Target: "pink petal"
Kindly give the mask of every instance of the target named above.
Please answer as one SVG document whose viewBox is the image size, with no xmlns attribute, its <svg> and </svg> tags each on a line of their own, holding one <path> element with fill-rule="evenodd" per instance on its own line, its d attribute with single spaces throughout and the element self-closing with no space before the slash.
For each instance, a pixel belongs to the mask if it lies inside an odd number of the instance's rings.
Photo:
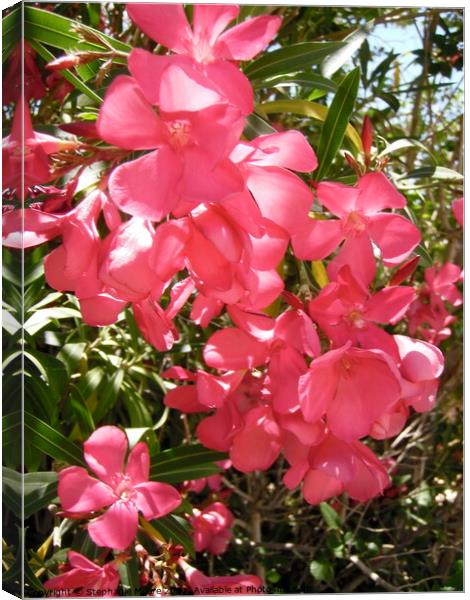
<svg viewBox="0 0 470 600">
<path fill-rule="evenodd" d="M 228 261 L 237 263 L 240 262 L 244 247 L 243 240 L 237 229 L 223 212 L 215 207 L 211 207 L 203 211 L 193 217 L 193 221 L 198 229 L 217 249 Z"/>
<path fill-rule="evenodd" d="M 299 220 L 306 216 L 313 202 L 313 198 L 309 189 L 303 181 L 291 172 L 277 167 L 257 167 L 250 165 L 248 171 L 247 185 L 254 197 L 264 217 L 268 218 L 291 234 L 295 234 L 298 229 Z"/>
<path fill-rule="evenodd" d="M 458 199 L 457 199 L 452 202 L 452 210 L 455 218 L 459 224 L 463 227 L 464 227 L 464 198 L 462 197 Z"/>
<path fill-rule="evenodd" d="M 376 269 L 376 264 L 370 239 L 366 232 L 362 234 L 354 237 L 347 238 L 336 256 L 329 263 L 327 269 L 328 274 L 331 280 L 335 280 L 338 276 L 339 271 L 344 265 L 348 265 L 354 273 L 355 278 L 367 289 L 375 277 Z"/>
<path fill-rule="evenodd" d="M 242 423 L 240 416 L 234 407 L 229 402 L 221 408 L 217 410 L 215 414 L 205 418 L 198 425 L 196 431 L 197 436 L 201 443 L 208 448 L 221 451 L 228 451 L 231 447 L 233 435 L 240 430 Z"/>
<path fill-rule="evenodd" d="M 156 228 L 154 236 L 154 247 L 151 259 L 151 265 L 159 279 L 165 282 L 169 280 L 180 270 L 184 269 L 184 259 L 186 243 L 189 237 L 189 230 L 187 221 L 185 219 L 177 220 L 171 220 L 161 224 Z"/>
<path fill-rule="evenodd" d="M 112 296 L 106 293 L 101 293 L 95 296 L 87 298 L 79 298 L 80 308 L 84 322 L 92 326 L 103 326 L 112 324 L 116 322 L 119 314 L 126 306 L 128 302 Z"/>
<path fill-rule="evenodd" d="M 174 4 L 162 4 L 130 3 L 126 6 L 128 15 L 141 30 L 152 39 L 173 51 L 177 53 L 188 53 L 191 47 L 192 41 L 192 32 L 188 22 L 182 5 Z"/>
<path fill-rule="evenodd" d="M 286 347 L 272 354 L 268 370 L 270 383 L 269 388 L 272 394 L 272 404 L 274 409 L 277 413 L 284 414 L 291 413 L 299 408 L 299 395 L 298 390 L 300 377 L 307 372 L 308 368 L 303 357 L 297 351 L 290 347 Z"/>
<path fill-rule="evenodd" d="M 315 326 L 312 321 L 303 310 L 288 310 L 277 317 L 274 333 L 276 338 L 281 339 L 301 354 L 306 354 L 311 357 L 320 355 L 320 343 Z"/>
<path fill-rule="evenodd" d="M 204 71 L 208 78 L 222 95 L 226 98 L 229 103 L 235 106 L 245 115 L 250 114 L 253 110 L 253 92 L 250 81 L 238 67 L 233 64 L 226 61 L 216 60 L 204 65 Z"/>
<path fill-rule="evenodd" d="M 133 485 L 148 481 L 149 477 L 150 461 L 149 451 L 147 445 L 143 442 L 139 442 L 134 447 L 129 454 L 127 462 L 126 473 L 131 479 Z"/>
<path fill-rule="evenodd" d="M 381 416 L 373 425 L 370 431 L 370 435 L 375 439 L 379 439 L 380 440 L 395 437 L 401 432 L 409 416 L 409 411 L 403 402 L 399 402 L 391 411 Z"/>
<path fill-rule="evenodd" d="M 242 310 L 235 305 L 227 306 L 227 311 L 231 319 L 235 325 L 261 342 L 267 342 L 272 340 L 274 331 L 275 321 L 266 314 L 247 311 Z"/>
<path fill-rule="evenodd" d="M 169 484 L 151 481 L 139 484 L 133 487 L 137 493 L 136 506 L 143 514 L 146 519 L 153 519 L 162 517 L 169 513 L 179 506 L 182 500 L 180 495 L 176 489 Z"/>
<path fill-rule="evenodd" d="M 296 488 L 301 482 L 304 479 L 305 475 L 309 469 L 308 461 L 304 461 L 289 468 L 284 475 L 282 480 L 284 484 L 287 488 L 292 490 Z"/>
<path fill-rule="evenodd" d="M 400 369 L 404 377 L 413 382 L 417 382 L 435 379 L 439 377 L 442 373 L 444 368 L 444 358 L 441 351 L 434 345 L 423 341 L 400 335 L 394 335 L 394 339 L 398 347 L 399 353 L 402 361 Z"/>
<path fill-rule="evenodd" d="M 136 81 L 146 100 L 151 104 L 156 105 L 159 103 L 161 78 L 164 71 L 170 64 L 180 64 L 191 69 L 191 59 L 181 56 L 155 55 L 148 51 L 141 48 L 133 48 L 128 58 L 128 68 L 131 74 Z"/>
<path fill-rule="evenodd" d="M 304 135 L 298 131 L 292 130 L 266 135 L 261 135 L 250 142 L 251 146 L 257 150 L 250 156 L 248 160 L 260 166 L 273 166 L 282 167 L 296 171 L 305 172 L 313 171 L 317 166 L 318 162 L 314 152 Z"/>
<path fill-rule="evenodd" d="M 99 518 L 90 522 L 88 526 L 88 532 L 91 538 L 96 545 L 110 548 L 117 550 L 125 550 L 135 538 L 137 533 L 138 521 L 138 512 L 136 506 L 131 502 L 121 500 L 116 502 Z"/>
<path fill-rule="evenodd" d="M 309 218 L 303 220 L 301 225 L 292 237 L 292 242 L 295 256 L 300 259 L 305 260 L 322 260 L 331 254 L 339 245 L 344 238 L 340 220 L 317 220 Z"/>
<path fill-rule="evenodd" d="M 305 500 L 311 505 L 315 505 L 325 501 L 334 496 L 340 495 L 344 489 L 343 483 L 338 479 L 320 470 L 309 470 L 305 477 L 302 489 L 302 494 Z"/>
<path fill-rule="evenodd" d="M 337 478 L 344 483 L 350 481 L 354 476 L 354 459 L 351 448 L 351 445 L 329 434 L 321 443 L 311 448 L 309 454 L 309 463 L 312 469 L 319 469 L 329 476 Z"/>
<path fill-rule="evenodd" d="M 386 287 L 370 298 L 366 305 L 365 315 L 367 319 L 382 323 L 388 323 L 395 324 L 402 319 L 416 295 L 414 288 L 403 286 L 393 286 L 391 287 Z"/>
<path fill-rule="evenodd" d="M 214 89 L 210 87 L 210 81 L 205 79 L 198 71 L 192 70 L 186 70 L 177 64 L 170 64 L 162 74 L 160 85 L 159 103 L 161 110 L 170 113 L 175 113 L 183 111 L 193 112 L 202 110 L 215 104 L 219 103 L 224 100 Z"/>
<path fill-rule="evenodd" d="M 232 194 L 224 198 L 220 203 L 230 216 L 233 221 L 242 229 L 247 232 L 250 236 L 259 236 L 263 234 L 262 223 L 264 219 L 258 206 L 247 189 L 239 194 Z"/>
<path fill-rule="evenodd" d="M 260 310 L 266 308 L 274 302 L 282 292 L 284 288 L 284 282 L 275 269 L 267 271 L 259 271 L 254 269 L 250 269 L 245 284 L 248 292 L 245 298 L 240 301 L 240 306 L 250 310 Z"/>
<path fill-rule="evenodd" d="M 222 406 L 232 390 L 231 382 L 223 379 L 225 378 L 215 376 L 198 369 L 197 386 L 198 397 L 203 405 L 210 408 L 216 408 Z"/>
<path fill-rule="evenodd" d="M 252 250 L 252 254 L 250 263 L 253 269 L 262 270 L 268 270 L 276 268 L 283 258 L 288 246 L 289 238 L 284 229 L 280 227 L 273 222 L 267 219 L 263 219 L 262 235 L 255 237 L 250 235 Z"/>
<path fill-rule="evenodd" d="M 3 245 L 14 248 L 29 248 L 43 243 L 61 234 L 62 218 L 55 215 L 43 212 L 38 210 L 28 208 L 26 209 L 18 209 L 7 212 L 2 215 L 2 229 Z"/>
<path fill-rule="evenodd" d="M 208 407 L 199 402 L 197 389 L 195 385 L 178 386 L 170 390 L 167 393 L 164 400 L 164 404 L 169 407 L 176 409 L 184 413 L 195 413 L 208 411 Z"/>
<path fill-rule="evenodd" d="M 243 429 L 234 436 L 230 453 L 230 458 L 234 467 L 240 471 L 246 473 L 258 470 L 267 470 L 277 458 L 281 449 L 280 438 L 280 431 L 269 410 L 262 407 L 250 410 L 246 418 L 246 423 Z"/>
<path fill-rule="evenodd" d="M 117 427 L 113 426 L 103 426 L 94 431 L 84 444 L 84 456 L 85 460 L 89 466 L 97 475 L 101 479 L 107 483 L 111 484 L 113 476 L 123 472 L 124 460 L 128 447 L 128 441 L 125 433 Z"/>
<path fill-rule="evenodd" d="M 195 285 L 191 278 L 187 277 L 186 279 L 179 281 L 173 285 L 170 294 L 171 300 L 165 311 L 166 317 L 169 319 L 173 319 L 180 312 L 195 289 Z"/>
<path fill-rule="evenodd" d="M 175 217 L 183 216 L 202 202 L 219 202 L 228 195 L 240 192 L 244 188 L 243 180 L 239 171 L 235 165 L 227 159 L 219 162 L 214 166 L 212 158 L 200 148 L 192 147 L 186 149 L 184 153 L 185 168 L 181 183 L 181 196 L 183 200 L 173 211 Z"/>
<path fill-rule="evenodd" d="M 168 140 L 168 131 L 145 98 L 138 85 L 132 77 L 121 75 L 115 78 L 107 90 L 103 104 L 101 108 L 97 122 L 97 129 L 100 137 L 109 143 L 126 149 L 135 150 L 154 149 Z"/>
<path fill-rule="evenodd" d="M 170 349 L 178 338 L 178 333 L 173 323 L 167 316 L 161 306 L 150 297 L 133 305 L 133 311 L 138 326 L 145 339 L 156 348 L 162 352 Z"/>
<path fill-rule="evenodd" d="M 368 434 L 373 423 L 392 408 L 399 399 L 401 390 L 399 377 L 396 372 L 392 371 L 383 354 L 379 351 L 352 349 L 345 356 L 346 366 L 341 368 L 336 394 L 327 411 L 327 422 L 333 434 L 339 438 L 348 441 L 353 441 Z"/>
<path fill-rule="evenodd" d="M 226 328 L 218 331 L 210 337 L 203 351 L 204 360 L 208 366 L 218 369 L 229 370 L 236 370 L 256 367 L 261 365 L 267 360 L 267 347 L 265 343 L 260 342 L 250 335 L 241 330 L 234 328 Z"/>
<path fill-rule="evenodd" d="M 120 297 L 130 301 L 137 300 L 148 295 L 156 279 L 149 260 L 154 241 L 154 231 L 150 223 L 135 217 L 124 223 L 108 237 L 106 255 L 103 261 L 99 273 L 100 279 L 106 285 L 116 290 Z M 128 251 L 132 247 L 132 252 Z"/>
<path fill-rule="evenodd" d="M 306 423 L 300 410 L 294 413 L 282 415 L 278 415 L 278 421 L 282 429 L 293 433 L 300 442 L 309 446 L 318 444 L 324 439 L 326 432 L 324 423 L 320 420 L 314 423 Z"/>
<path fill-rule="evenodd" d="M 360 178 L 357 187 L 360 192 L 357 202 L 356 208 L 361 211 L 366 215 L 371 215 L 387 208 L 404 208 L 406 205 L 406 199 L 387 178 L 382 172 L 370 172 Z"/>
<path fill-rule="evenodd" d="M 324 206 L 333 214 L 339 217 L 345 217 L 350 213 L 356 210 L 359 193 L 358 189 L 344 184 L 326 181 L 323 181 L 318 185 L 317 192 L 318 201 Z"/>
<path fill-rule="evenodd" d="M 91 561 L 80 553 L 70 550 L 67 555 L 68 561 L 72 567 L 77 568 L 88 571 L 92 571 L 94 572 L 102 570 L 97 564 Z"/>
<path fill-rule="evenodd" d="M 171 148 L 163 147 L 158 150 L 147 154 L 135 160 L 124 163 L 114 169 L 109 180 L 109 188 L 112 199 L 119 209 L 128 214 L 150 220 L 159 221 L 165 217 L 174 207 L 177 199 L 176 194 L 177 182 L 181 175 L 181 165 L 179 159 Z"/>
<path fill-rule="evenodd" d="M 384 489 L 390 485 L 390 479 L 384 467 L 371 450 L 359 442 L 355 442 L 351 446 L 355 452 L 355 474 L 353 478 L 346 483 L 345 490 L 353 499 L 364 502 L 380 494 Z"/>
<path fill-rule="evenodd" d="M 281 25 L 282 21 L 280 17 L 276 16 L 263 15 L 249 19 L 223 33 L 218 39 L 214 51 L 218 57 L 230 60 L 250 60 L 263 50 L 275 36 Z"/>
<path fill-rule="evenodd" d="M 396 214 L 384 213 L 375 215 L 370 217 L 369 230 L 370 235 L 374 243 L 380 248 L 382 255 L 382 260 L 386 266 L 395 266 L 405 260 L 421 241 L 421 236 L 419 231 L 416 226 L 403 216 Z"/>
<path fill-rule="evenodd" d="M 56 248 L 45 257 L 44 262 L 45 279 L 49 286 L 59 291 L 74 291 L 77 282 L 76 278 L 67 276 L 65 270 L 67 259 L 67 253 L 63 244 Z"/>
<path fill-rule="evenodd" d="M 211 289 L 215 289 L 225 291 L 231 286 L 233 275 L 230 265 L 226 259 L 212 243 L 194 227 L 191 236 L 187 242 L 186 253 L 189 270 L 197 282 Z"/>
<path fill-rule="evenodd" d="M 220 314 L 224 306 L 222 302 L 216 299 L 205 297 L 203 294 L 199 293 L 196 297 L 193 303 L 190 318 L 197 324 L 204 328 L 208 326 L 211 321 Z"/>
<path fill-rule="evenodd" d="M 103 482 L 91 477 L 85 469 L 81 467 L 72 466 L 61 470 L 58 475 L 58 493 L 63 509 L 69 512 L 75 512 L 79 513 L 95 511 L 111 504 L 115 501 L 115 496 L 111 488 Z"/>
<path fill-rule="evenodd" d="M 239 7 L 235 5 L 205 5 L 195 4 L 193 10 L 193 29 L 195 40 L 197 40 L 196 49 L 200 44 L 201 50 L 205 47 L 214 46 L 218 36 L 222 33 L 229 23 L 237 17 L 239 13 Z"/>
<path fill-rule="evenodd" d="M 316 422 L 326 411 L 330 403 L 333 399 L 338 385 L 338 378 L 337 365 L 344 355 L 347 350 L 347 346 L 327 352 L 320 357 L 313 360 L 310 366 L 309 372 L 299 378 L 299 399 L 302 412 L 306 421 L 312 423 Z"/>
</svg>

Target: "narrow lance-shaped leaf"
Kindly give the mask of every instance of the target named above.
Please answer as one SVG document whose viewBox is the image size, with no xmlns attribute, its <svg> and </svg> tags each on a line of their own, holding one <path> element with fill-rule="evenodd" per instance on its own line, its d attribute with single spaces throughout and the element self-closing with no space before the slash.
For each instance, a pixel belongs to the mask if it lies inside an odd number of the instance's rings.
<svg viewBox="0 0 470 600">
<path fill-rule="evenodd" d="M 344 42 L 308 42 L 293 45 L 263 54 L 263 56 L 248 65 L 244 70 L 250 80 L 260 79 L 285 74 L 290 74 L 299 71 L 303 71 L 311 65 L 320 63 L 325 57 L 344 46 Z"/>
<path fill-rule="evenodd" d="M 289 99 L 285 100 L 280 100 L 262 103 L 256 107 L 262 113 L 268 114 L 279 113 L 291 113 L 309 117 L 321 121 L 325 121 L 329 112 L 328 108 L 320 104 L 306 100 L 294 100 Z M 362 151 L 362 142 L 359 134 L 351 124 L 348 124 L 346 128 L 346 134 L 358 152 Z"/>
<path fill-rule="evenodd" d="M 74 465 L 86 466 L 82 457 L 81 450 L 72 442 L 62 434 L 25 410 L 24 417 L 25 440 L 32 446 L 54 459 Z"/>
<path fill-rule="evenodd" d="M 342 67 L 361 46 L 373 28 L 374 24 L 373 20 L 362 26 L 343 39 L 344 46 L 340 48 L 331 54 L 322 62 L 321 69 L 322 75 L 327 78 L 331 77 L 336 72 Z"/>
<path fill-rule="evenodd" d="M 360 78 L 360 68 L 356 68 L 347 75 L 341 83 L 330 107 L 322 129 L 317 154 L 319 158 L 319 167 L 314 175 L 317 180 L 321 180 L 326 174 L 342 144 L 354 106 L 358 90 Z"/>
</svg>

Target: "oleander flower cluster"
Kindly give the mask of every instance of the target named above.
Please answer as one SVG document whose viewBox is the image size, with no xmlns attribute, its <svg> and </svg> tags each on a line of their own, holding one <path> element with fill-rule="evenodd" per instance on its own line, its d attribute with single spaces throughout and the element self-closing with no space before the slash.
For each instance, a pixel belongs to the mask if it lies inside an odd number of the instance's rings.
<svg viewBox="0 0 470 600">
<path fill-rule="evenodd" d="M 130 4 L 126 9 L 134 25 L 169 52 L 157 54 L 135 47 L 128 56 L 128 74 L 118 75 L 108 87 L 94 128 L 68 129 L 101 140 L 96 160 L 107 160 L 110 166 L 96 187 L 76 200 L 76 176 L 61 190 L 51 183 L 59 176 L 52 158 L 81 149 L 77 138 L 60 139 L 33 131 L 28 101 L 17 101 L 11 134 L 4 141 L 3 157 L 10 197 L 29 201 L 27 207 L 7 206 L 3 216 L 4 245 L 27 249 L 54 240 L 56 245 L 43 261 L 47 285 L 76 295 L 85 324 L 100 327 L 115 323 L 124 309 L 130 307 L 143 338 L 159 352 L 169 351 L 179 339 L 178 316 L 184 309 L 195 324 L 205 330 L 220 316 L 222 325 L 208 337 L 202 352 L 204 367 L 193 372 L 176 363 L 161 374 L 170 384 L 164 405 L 181 413 L 202 415 L 194 434 L 205 447 L 227 453 L 232 467 L 243 473 L 269 469 L 281 456 L 286 460 L 284 486 L 299 490 L 308 504 L 318 504 L 342 493 L 359 502 L 381 495 L 391 483 L 386 467 L 368 446 L 368 439 L 383 440 L 398 436 L 412 413 L 429 411 L 434 406 L 445 361 L 437 345 L 448 336 L 454 318 L 447 308 L 461 305 L 461 269 L 450 263 L 428 267 L 423 285 L 405 284 L 417 266 L 416 249 L 421 240 L 419 229 L 405 215 L 406 200 L 378 165 L 375 170 L 364 169 L 353 186 L 329 180 L 310 185 L 307 175 L 317 168 L 317 157 L 306 137 L 298 130 L 285 130 L 248 139 L 244 134 L 247 117 L 254 111 L 254 90 L 239 66 L 267 48 L 282 25 L 278 16 L 257 16 L 230 27 L 240 10 L 230 5 L 194 5 L 191 25 L 181 4 Z M 207 483 L 213 499 L 187 514 L 196 551 L 219 555 L 225 552 L 233 536 L 234 517 L 223 498 L 221 474 L 186 482 L 180 491 L 170 484 L 150 480 L 149 447 L 141 441 L 129 451 L 127 436 L 116 424 L 99 427 L 83 445 L 86 467 L 70 466 L 59 471 L 58 494 L 63 516 L 80 522 L 96 545 L 116 551 L 112 561 L 99 565 L 70 550 L 66 571 L 46 583 L 46 590 L 89 586 L 115 593 L 119 583 L 118 568 L 136 539 L 142 522 L 164 517 L 180 506 L 183 494 L 204 492 Z M 287 256 L 301 265 L 326 264 L 323 286 L 295 294 L 285 287 L 281 266 Z M 256 576 L 209 578 L 176 556 L 191 590 L 224 584 L 245 593 L 263 584 Z M 378 286 L 378 271 L 395 270 L 387 286 Z M 32 95 L 40 85 L 28 55 Z M 19 167 L 23 133 L 26 148 L 24 178 Z M 453 208 L 460 223 L 462 208 L 460 201 Z M 38 191 L 47 199 L 32 203 Z"/>
</svg>

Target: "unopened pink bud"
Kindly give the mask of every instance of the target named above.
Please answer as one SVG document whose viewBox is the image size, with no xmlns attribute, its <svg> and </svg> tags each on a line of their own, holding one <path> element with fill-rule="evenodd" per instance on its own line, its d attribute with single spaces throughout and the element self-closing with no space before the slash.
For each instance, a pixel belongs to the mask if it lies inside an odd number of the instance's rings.
<svg viewBox="0 0 470 600">
<path fill-rule="evenodd" d="M 72 55 L 65 55 L 57 58 L 46 65 L 46 68 L 53 71 L 62 70 L 71 68 L 80 64 L 81 60 L 80 56 L 71 54 Z"/>
</svg>

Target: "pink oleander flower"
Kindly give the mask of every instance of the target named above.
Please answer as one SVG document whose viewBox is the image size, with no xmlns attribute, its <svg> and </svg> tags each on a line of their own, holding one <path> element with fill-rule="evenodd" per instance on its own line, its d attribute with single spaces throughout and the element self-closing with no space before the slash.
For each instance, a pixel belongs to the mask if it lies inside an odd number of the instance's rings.
<svg viewBox="0 0 470 600">
<path fill-rule="evenodd" d="M 436 402 L 439 383 L 439 379 L 444 369 L 444 358 L 441 351 L 434 344 L 400 335 L 394 335 L 394 339 L 397 346 L 400 359 L 399 367 L 402 378 L 402 397 L 404 402 L 418 412 L 426 412 L 432 409 Z"/>
<path fill-rule="evenodd" d="M 30 112 L 27 104 L 22 98 L 17 104 L 14 114 L 11 133 L 2 140 L 2 153 L 3 187 L 15 190 L 18 199 L 26 198 L 30 187 L 50 181 L 53 177 L 49 162 L 49 155 L 64 150 L 74 149 L 77 145 L 76 141 L 64 140 L 45 134 L 33 131 Z"/>
<path fill-rule="evenodd" d="M 388 286 L 372 296 L 364 285 L 354 277 L 352 270 L 349 265 L 344 265 L 338 272 L 336 281 L 326 285 L 316 297 L 310 301 L 308 307 L 309 313 L 313 320 L 317 322 L 333 343 L 333 347 L 340 347 L 349 341 L 355 345 L 365 348 L 382 350 L 393 356 L 395 348 L 392 337 L 377 324 L 395 324 L 402 319 L 416 295 L 414 288 L 405 286 Z"/>
<path fill-rule="evenodd" d="M 231 160 L 239 167 L 248 188 L 257 204 L 262 215 L 277 224 L 292 236 L 298 233 L 300 225 L 305 222 L 313 202 L 313 196 L 307 185 L 291 171 L 310 172 L 316 169 L 318 163 L 315 153 L 304 136 L 296 131 L 286 131 L 278 133 L 260 136 L 250 142 L 242 142 L 236 146 L 230 156 Z"/>
<path fill-rule="evenodd" d="M 174 52 L 179 56 L 155 56 L 141 49 L 134 49 L 129 60 L 129 67 L 133 76 L 145 75 L 148 81 L 149 93 L 154 95 L 159 87 L 153 81 L 163 65 L 178 64 L 196 70 L 210 80 L 219 92 L 225 95 L 229 102 L 239 107 L 245 115 L 253 111 L 253 93 L 250 83 L 244 74 L 236 67 L 236 62 L 249 60 L 253 58 L 266 47 L 276 34 L 281 24 L 281 17 L 266 15 L 248 19 L 226 31 L 227 25 L 239 15 L 239 7 L 234 5 L 193 5 L 193 28 L 191 29 L 181 4 L 127 4 L 127 12 L 135 24 L 151 38 Z"/>
<path fill-rule="evenodd" d="M 46 91 L 42 81 L 40 72 L 35 60 L 36 53 L 27 41 L 23 40 L 23 53 L 19 42 L 13 49 L 10 56 L 7 70 L 2 85 L 2 96 L 3 104 L 8 104 L 17 101 L 22 97 L 27 101 L 32 98 L 37 99 L 42 99 Z"/>
<path fill-rule="evenodd" d="M 138 81 L 131 77 L 123 75 L 117 77 L 108 88 L 97 122 L 97 129 L 101 138 L 114 145 L 131 150 L 153 150 L 133 161 L 124 163 L 114 169 L 109 181 L 110 194 L 117 207 L 127 214 L 154 221 L 160 221 L 171 212 L 177 216 L 185 214 L 201 202 L 218 201 L 228 194 L 243 191 L 243 182 L 238 170 L 227 157 L 238 140 L 243 128 L 243 120 L 238 110 L 225 103 L 222 97 L 196 80 L 177 65 L 169 65 L 161 75 L 161 84 L 164 90 L 158 114 L 144 96 Z"/>
<path fill-rule="evenodd" d="M 408 328 L 411 335 L 418 334 L 431 343 L 438 344 L 451 335 L 450 325 L 455 321 L 455 317 L 449 313 L 446 307 L 446 302 L 455 307 L 459 306 L 463 303 L 462 295 L 455 284 L 462 281 L 463 271 L 459 266 L 451 263 L 447 263 L 443 265 L 430 267 L 425 270 L 425 282 L 417 289 L 418 297 L 410 306 L 407 314 L 408 320 Z"/>
<path fill-rule="evenodd" d="M 328 427 L 335 436 L 349 442 L 369 434 L 373 423 L 391 408 L 401 398 L 401 378 L 395 363 L 388 354 L 380 350 L 351 347 L 351 342 L 347 342 L 343 347 L 328 352 L 313 360 L 306 374 L 299 377 L 299 396 L 301 409 L 306 421 L 313 423 L 325 416 Z"/>
<path fill-rule="evenodd" d="M 317 194 L 319 202 L 338 218 L 337 220 L 307 219 L 293 238 L 293 245 L 296 256 L 301 259 L 318 260 L 326 258 L 344 241 L 338 254 L 329 262 L 328 272 L 331 279 L 335 279 L 341 266 L 348 264 L 354 271 L 355 276 L 367 287 L 374 277 L 376 269 L 372 243 L 380 249 L 384 265 L 390 267 L 395 266 L 402 262 L 418 244 L 421 238 L 419 231 L 414 224 L 401 215 L 382 211 L 388 208 L 405 208 L 406 200 L 381 172 L 370 172 L 360 178 L 358 184 L 354 187 L 332 182 L 321 182 L 318 187 Z"/>
<path fill-rule="evenodd" d="M 464 197 L 462 197 L 457 199 L 452 202 L 452 210 L 455 218 L 459 224 L 463 227 L 464 227 Z"/>
<path fill-rule="evenodd" d="M 316 441 L 313 445 L 302 443 L 292 435 L 286 436 L 284 444 L 284 453 L 291 467 L 286 473 L 283 480 L 288 489 L 293 489 L 302 482 L 302 495 L 307 502 L 314 505 L 345 492 L 353 499 L 364 502 L 382 493 L 390 484 L 390 479 L 385 468 L 371 450 L 359 441 L 347 442 L 337 438 L 328 432 L 320 442 Z"/>
<path fill-rule="evenodd" d="M 195 550 L 198 552 L 206 551 L 210 554 L 217 555 L 223 554 L 226 550 L 229 543 L 233 536 L 232 527 L 234 520 L 234 516 L 226 506 L 220 502 L 215 502 L 201 510 L 194 508 L 193 515 L 188 518 L 193 528 L 193 539 Z"/>
<path fill-rule="evenodd" d="M 106 509 L 104 513 L 90 521 L 87 528 L 91 539 L 98 545 L 120 550 L 126 549 L 135 538 L 137 531 L 139 510 L 147 520 L 165 516 L 181 504 L 181 498 L 176 489 L 165 483 L 149 481 L 150 457 L 146 443 L 140 442 L 131 450 L 126 460 L 128 441 L 124 432 L 115 426 L 104 426 L 97 429 L 84 444 L 84 458 L 90 469 L 97 475 L 98 479 L 91 476 L 85 468 L 76 466 L 66 468 L 59 472 L 58 494 L 63 508 L 68 514 L 96 513 L 102 509 Z"/>
<path fill-rule="evenodd" d="M 115 597 L 120 580 L 120 578 L 117 568 L 117 561 L 110 562 L 102 566 L 98 565 L 79 553 L 72 550 L 68 552 L 68 561 L 70 565 L 70 569 L 64 573 L 50 579 L 44 583 L 44 587 L 50 596 L 71 597 L 89 597 L 92 589 L 93 595 L 101 597 Z"/>
<path fill-rule="evenodd" d="M 243 574 L 232 576 L 221 576 L 209 577 L 187 563 L 183 559 L 179 559 L 178 564 L 184 571 L 187 583 L 194 595 L 243 595 L 263 593 L 263 582 L 256 576 Z"/>
</svg>

